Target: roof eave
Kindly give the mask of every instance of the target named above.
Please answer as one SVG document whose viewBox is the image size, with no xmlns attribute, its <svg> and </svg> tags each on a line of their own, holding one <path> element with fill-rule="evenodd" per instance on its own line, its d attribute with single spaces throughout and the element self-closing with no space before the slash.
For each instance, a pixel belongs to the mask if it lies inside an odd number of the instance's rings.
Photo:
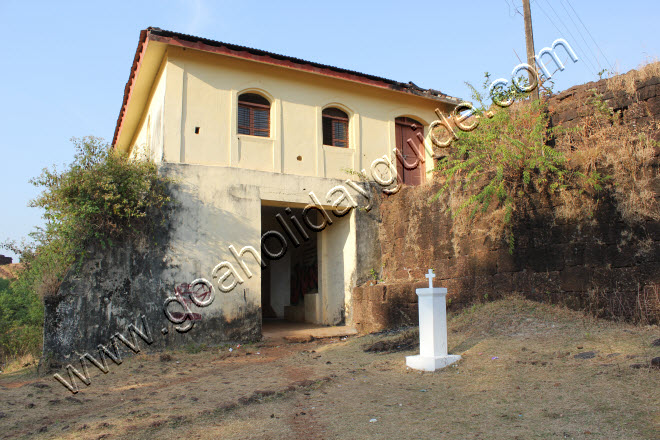
<svg viewBox="0 0 660 440">
<path fill-rule="evenodd" d="M 131 96 L 137 74 L 147 46 L 147 38 L 149 29 L 145 29 L 140 32 L 140 37 L 139 41 L 129 75 L 129 78 L 125 86 L 123 101 L 117 121 L 112 143 L 112 146 L 115 147 L 123 126 L 123 121 L 124 123 L 126 109 Z"/>
</svg>

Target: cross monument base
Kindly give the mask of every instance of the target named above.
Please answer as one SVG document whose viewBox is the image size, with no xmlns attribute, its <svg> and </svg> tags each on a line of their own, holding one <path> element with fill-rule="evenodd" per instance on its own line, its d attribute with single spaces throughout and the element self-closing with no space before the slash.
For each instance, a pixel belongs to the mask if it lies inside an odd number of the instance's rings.
<svg viewBox="0 0 660 440">
<path fill-rule="evenodd" d="M 461 355 L 449 355 L 447 349 L 446 295 L 448 290 L 444 288 L 433 287 L 434 272 L 430 269 L 426 276 L 429 280 L 429 287 L 415 289 L 418 296 L 419 321 L 420 355 L 406 357 L 406 365 L 411 368 L 426 371 L 435 371 L 451 365 L 461 359 Z"/>
<path fill-rule="evenodd" d="M 434 371 L 448 366 L 456 362 L 461 359 L 461 355 L 451 355 L 432 357 L 427 357 L 419 355 L 413 356 L 406 356 L 406 365 L 411 368 L 418 370 L 429 371 Z"/>
</svg>

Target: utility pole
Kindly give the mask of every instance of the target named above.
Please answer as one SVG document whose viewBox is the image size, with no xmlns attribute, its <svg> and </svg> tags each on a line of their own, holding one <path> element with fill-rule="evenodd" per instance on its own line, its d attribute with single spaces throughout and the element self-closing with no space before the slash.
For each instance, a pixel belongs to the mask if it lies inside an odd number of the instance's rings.
<svg viewBox="0 0 660 440">
<path fill-rule="evenodd" d="M 522 0 L 523 6 L 525 30 L 526 44 L 527 62 L 536 73 L 536 67 L 534 47 L 530 1 L 528 0 Z M 531 72 L 529 72 L 529 77 L 530 85 L 540 81 L 538 73 L 535 75 Z M 540 84 L 537 85 L 532 92 L 532 100 L 539 100 L 539 90 Z"/>
</svg>

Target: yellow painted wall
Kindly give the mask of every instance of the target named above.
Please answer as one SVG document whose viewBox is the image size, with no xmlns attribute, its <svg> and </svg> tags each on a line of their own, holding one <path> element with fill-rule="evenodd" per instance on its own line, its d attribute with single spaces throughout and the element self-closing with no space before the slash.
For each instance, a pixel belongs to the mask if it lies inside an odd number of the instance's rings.
<svg viewBox="0 0 660 440">
<path fill-rule="evenodd" d="M 226 56 L 170 46 L 166 50 L 164 66 L 132 144 L 138 146 L 146 143 L 149 120 L 154 121 L 153 112 L 164 104 L 163 135 L 163 159 L 168 162 L 228 166 L 296 175 L 341 178 L 350 177 L 343 169 L 368 170 L 372 161 L 386 154 L 393 158 L 395 117 L 411 116 L 424 124 L 428 136 L 428 124 L 435 119 L 434 109 L 440 107 L 444 112 L 449 108 L 442 103 L 416 96 L 354 83 L 347 81 Z M 237 100 L 240 93 L 257 92 L 271 101 L 271 131 L 269 139 L 237 134 Z M 321 114 L 323 109 L 331 106 L 340 108 L 349 114 L 349 149 L 322 145 Z M 426 167 L 429 171 L 433 162 L 427 153 Z M 155 129 L 150 126 L 150 138 Z M 195 127 L 199 127 L 199 134 L 195 134 Z"/>
<path fill-rule="evenodd" d="M 132 147 L 130 152 L 131 158 L 145 158 L 157 162 L 161 162 L 163 158 L 165 106 L 166 78 L 167 63 L 163 62 L 154 82 L 146 111 L 144 111 L 138 124 L 138 129 L 131 143 Z"/>
<path fill-rule="evenodd" d="M 222 261 L 234 261 L 228 246 L 260 248 L 262 205 L 305 207 L 311 201 L 309 193 L 313 192 L 323 206 L 331 206 L 338 195 L 332 191 L 350 176 L 344 169 L 369 171 L 372 162 L 386 154 L 395 162 L 395 117 L 411 117 L 423 123 L 428 137 L 428 124 L 435 119 L 434 108 L 448 112 L 448 106 L 430 99 L 270 65 L 151 42 L 137 78 L 133 101 L 129 103 L 123 132 L 119 136 L 117 150 L 130 150 L 134 158 L 143 155 L 162 163 L 161 170 L 179 181 L 174 197 L 180 205 L 172 222 L 169 260 L 174 261 L 163 282 L 170 285 L 203 277 L 213 281 L 213 268 Z M 360 231 L 356 230 L 356 212 L 351 212 L 318 235 L 319 252 L 320 324 L 337 324 L 344 317 L 351 323 L 351 291 L 355 284 Z M 206 311 L 230 320 L 240 318 L 248 307 L 260 307 L 261 272 L 256 262 L 248 261 L 254 276 L 246 277 L 239 288 L 218 298 Z M 237 134 L 237 102 L 239 93 L 258 92 L 271 101 L 271 132 L 268 138 Z M 342 108 L 349 116 L 349 149 L 322 145 L 322 109 L 331 106 Z M 366 204 L 361 195 L 346 186 L 361 206 Z M 427 152 L 426 169 L 433 167 L 433 161 Z M 162 54 L 159 59 L 150 49 Z"/>
</svg>

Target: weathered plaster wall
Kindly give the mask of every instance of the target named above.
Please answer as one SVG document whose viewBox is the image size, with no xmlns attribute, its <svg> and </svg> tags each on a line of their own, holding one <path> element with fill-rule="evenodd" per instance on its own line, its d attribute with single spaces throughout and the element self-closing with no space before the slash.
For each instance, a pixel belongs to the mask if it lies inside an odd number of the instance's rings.
<svg viewBox="0 0 660 440">
<path fill-rule="evenodd" d="M 394 159 L 396 117 L 410 116 L 426 126 L 425 135 L 436 108 L 449 111 L 448 105 L 433 99 L 247 60 L 150 42 L 144 54 L 116 145 L 117 151 L 131 151 L 134 156 L 148 152 L 153 161 L 162 162 L 162 171 L 176 177 L 180 184 L 174 192 L 179 205 L 175 212 L 159 281 L 171 286 L 200 277 L 212 279 L 213 268 L 222 261 L 231 261 L 245 281 L 233 291 L 222 295 L 204 311 L 205 315 L 230 319 L 241 316 L 260 305 L 260 271 L 250 254 L 244 258 L 253 274 L 250 278 L 236 265 L 229 244 L 240 250 L 246 245 L 259 249 L 261 205 L 305 207 L 310 201 L 309 192 L 313 191 L 327 208 L 332 203 L 329 192 L 349 176 L 345 170 L 369 169 L 373 161 L 385 155 Z M 319 286 L 321 291 L 319 323 L 329 324 L 352 323 L 351 289 L 361 280 L 367 279 L 370 269 L 379 270 L 380 260 L 373 251 L 378 246 L 377 221 L 373 214 L 354 210 L 346 216 L 334 219 L 332 225 L 318 235 Z M 237 134 L 237 97 L 244 92 L 257 92 L 271 101 L 270 135 L 267 139 Z M 322 110 L 330 106 L 340 107 L 349 114 L 349 148 L 340 148 L 322 145 Z M 430 169 L 432 162 L 430 149 L 426 154 L 425 166 Z M 351 189 L 354 198 L 364 205 L 360 195 Z"/>
<path fill-rule="evenodd" d="M 259 338 L 261 333 L 261 268 L 254 258 L 246 253 L 243 258 L 252 276 L 243 271 L 229 249 L 232 244 L 239 252 L 245 245 L 260 250 L 262 204 L 303 207 L 313 202 L 308 193 L 313 192 L 327 211 L 338 197 L 327 193 L 342 182 L 334 179 L 287 175 L 228 167 L 162 163 L 160 171 L 176 181 L 171 190 L 176 204 L 169 222 L 160 233 L 139 243 L 128 243 L 105 250 L 94 249 L 79 271 L 68 274 L 57 295 L 47 299 L 44 352 L 52 354 L 55 359 L 64 360 L 77 353 L 96 350 L 97 344 L 106 344 L 113 333 L 127 331 L 128 325 L 137 323 L 142 314 L 146 315 L 155 339 L 153 347 L 174 346 L 193 342 L 215 344 L 229 340 L 247 340 Z M 337 324 L 343 322 L 350 307 L 350 293 L 358 277 L 356 268 L 358 233 L 356 227 L 356 209 L 340 219 L 329 213 L 334 222 L 319 233 L 319 281 L 322 303 L 320 321 L 324 324 Z M 178 334 L 164 316 L 163 303 L 178 284 L 191 282 L 198 278 L 205 278 L 216 284 L 214 303 L 202 309 L 191 308 L 202 315 L 202 319 L 188 334 Z M 244 282 L 227 293 L 219 291 L 213 270 L 221 261 L 230 261 Z M 160 333 L 161 328 L 169 328 L 166 337 Z M 350 190 L 357 201 L 361 196 Z M 224 285 L 233 281 L 231 276 Z"/>
<path fill-rule="evenodd" d="M 355 214 L 355 227 L 359 234 L 359 239 L 357 247 L 356 270 L 356 284 L 361 285 L 374 278 L 374 274 L 379 274 L 382 269 L 380 233 L 381 221 L 380 202 L 384 195 L 380 186 L 371 183 L 370 188 L 370 198 L 371 202 L 369 210 L 363 209 L 367 206 L 366 202 Z"/>
<path fill-rule="evenodd" d="M 168 256 L 178 265 L 170 267 L 166 273 L 166 281 L 173 282 L 203 277 L 212 280 L 214 267 L 222 261 L 236 262 L 228 246 L 233 245 L 239 252 L 245 245 L 260 250 L 261 224 L 261 203 L 279 206 L 304 207 L 313 202 L 309 194 L 313 193 L 327 210 L 331 208 L 332 203 L 337 197 L 328 194 L 331 189 L 343 182 L 337 180 L 272 173 L 228 167 L 168 164 L 162 167 L 163 171 L 179 180 L 179 189 L 174 194 L 181 203 L 176 212 Z M 339 218 L 332 217 L 333 223 L 320 233 L 319 248 L 319 271 L 323 308 L 322 324 L 335 324 L 342 321 L 342 309 L 346 307 L 345 290 L 350 291 L 355 284 L 356 229 L 351 226 L 355 213 Z M 247 254 L 243 257 L 253 276 L 248 278 L 244 272 L 239 272 L 245 282 L 229 293 L 223 294 L 208 309 L 208 314 L 221 310 L 226 317 L 240 313 L 241 302 L 235 300 L 235 291 L 241 289 L 249 304 L 260 304 L 261 271 L 253 257 Z"/>
</svg>

